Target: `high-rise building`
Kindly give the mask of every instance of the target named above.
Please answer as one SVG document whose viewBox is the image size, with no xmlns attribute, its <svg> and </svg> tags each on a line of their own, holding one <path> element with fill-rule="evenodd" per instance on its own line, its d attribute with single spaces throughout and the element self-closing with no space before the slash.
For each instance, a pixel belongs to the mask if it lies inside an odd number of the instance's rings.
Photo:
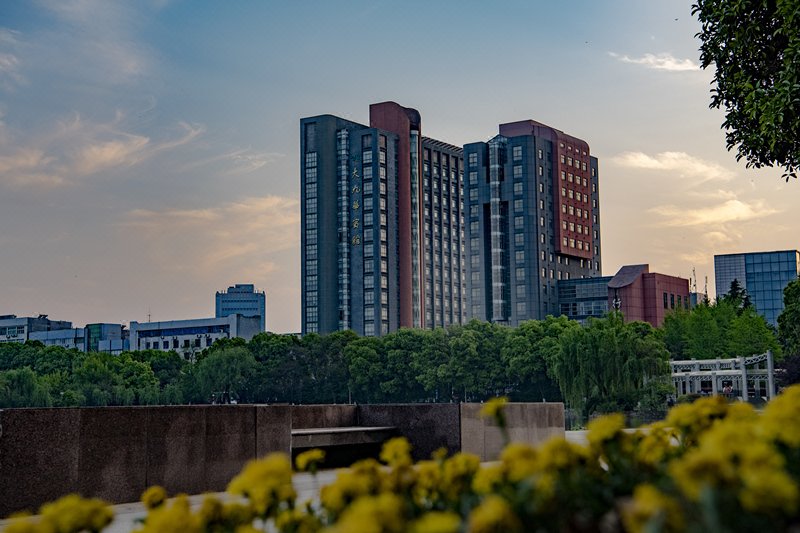
<svg viewBox="0 0 800 533">
<path fill-rule="evenodd" d="M 245 317 L 260 317 L 260 331 L 266 331 L 266 299 L 264 291 L 256 291 L 253 284 L 236 284 L 225 291 L 217 291 L 215 297 L 215 317 L 218 318 L 226 317 L 233 314 L 238 314 Z"/>
<path fill-rule="evenodd" d="M 745 253 L 714 255 L 715 271 L 715 283 L 717 298 L 727 294 L 734 279 L 746 290 L 756 311 L 764 317 L 772 326 L 777 326 L 777 318 L 784 309 L 783 290 L 789 282 L 800 277 L 800 252 L 796 250 Z"/>
<path fill-rule="evenodd" d="M 302 333 L 351 329 L 362 335 L 380 335 L 405 327 L 433 327 L 462 322 L 465 318 L 462 213 L 462 161 L 460 148 L 422 136 L 420 113 L 391 102 L 370 105 L 370 126 L 329 115 L 301 119 Z"/>
<path fill-rule="evenodd" d="M 469 317 L 515 326 L 527 319 L 542 319 L 549 314 L 559 314 L 557 284 L 558 280 L 601 276 L 600 226 L 597 159 L 591 155 L 587 142 L 532 120 L 499 125 L 499 135 L 486 142 L 477 142 L 464 146 L 466 169 L 465 191 L 467 239 L 467 290 L 471 307 L 468 311 Z"/>
</svg>

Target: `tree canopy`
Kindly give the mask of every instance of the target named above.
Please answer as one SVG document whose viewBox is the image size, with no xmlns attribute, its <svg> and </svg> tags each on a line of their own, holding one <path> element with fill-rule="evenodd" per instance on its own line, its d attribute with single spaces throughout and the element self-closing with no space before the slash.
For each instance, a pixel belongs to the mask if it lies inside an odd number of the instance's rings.
<svg viewBox="0 0 800 533">
<path fill-rule="evenodd" d="M 696 0 L 692 7 L 692 13 L 698 17 L 702 28 L 697 36 L 701 39 L 700 56 L 702 69 L 715 64 L 714 84 L 710 107 L 724 109 L 725 119 L 722 126 L 725 130 L 728 150 L 737 149 L 737 160 L 745 159 L 748 167 L 783 167 L 785 179 L 796 178 L 800 162 L 800 8 L 795 0 Z"/>
</svg>

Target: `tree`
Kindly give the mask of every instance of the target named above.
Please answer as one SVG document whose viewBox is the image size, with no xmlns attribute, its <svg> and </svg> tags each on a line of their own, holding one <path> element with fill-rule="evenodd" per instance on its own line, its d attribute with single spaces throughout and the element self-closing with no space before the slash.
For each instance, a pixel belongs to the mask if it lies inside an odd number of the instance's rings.
<svg viewBox="0 0 800 533">
<path fill-rule="evenodd" d="M 790 282 L 784 289 L 783 293 L 784 309 L 777 319 L 778 325 L 778 334 L 785 353 L 800 356 L 800 279 Z"/>
<path fill-rule="evenodd" d="M 797 2 L 785 0 L 697 0 L 692 7 L 692 13 L 697 16 L 702 26 L 701 32 L 697 35 L 701 40 L 701 68 L 707 68 L 713 63 L 716 68 L 710 108 L 725 108 L 726 115 L 722 127 L 726 130 L 727 150 L 737 149 L 737 160 L 745 158 L 748 167 L 782 166 L 787 182 L 790 177 L 796 178 L 800 159 L 800 30 L 800 19 Z"/>
<path fill-rule="evenodd" d="M 239 397 L 245 401 L 249 400 L 248 393 L 249 382 L 255 372 L 256 362 L 253 356 L 246 348 L 233 346 L 213 351 L 195 366 L 197 381 L 203 398 L 210 399 L 213 393 L 225 393 L 234 397 Z"/>
<path fill-rule="evenodd" d="M 625 324 L 620 313 L 613 312 L 603 319 L 590 319 L 587 328 L 567 328 L 559 338 L 560 349 L 550 357 L 549 372 L 558 383 L 564 397 L 573 407 L 581 409 L 585 417 L 596 411 L 630 410 L 637 406 L 648 382 L 655 377 L 666 375 L 668 371 L 667 359 L 668 355 L 662 341 L 649 324 L 636 322 Z"/>
<path fill-rule="evenodd" d="M 721 300 L 731 305 L 737 312 L 739 315 L 745 309 L 752 307 L 752 303 L 749 295 L 746 290 L 741 285 L 738 279 L 734 278 L 731 283 L 728 293 L 720 297 Z"/>
</svg>

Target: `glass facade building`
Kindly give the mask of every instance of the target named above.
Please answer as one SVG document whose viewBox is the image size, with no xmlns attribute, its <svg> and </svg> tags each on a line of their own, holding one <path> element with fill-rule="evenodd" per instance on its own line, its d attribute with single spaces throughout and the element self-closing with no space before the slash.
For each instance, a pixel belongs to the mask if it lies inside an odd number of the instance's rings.
<svg viewBox="0 0 800 533">
<path fill-rule="evenodd" d="M 800 277 L 800 252 L 796 250 L 715 255 L 715 284 L 717 297 L 727 294 L 734 279 L 738 280 L 740 284 L 747 292 L 757 312 L 763 316 L 772 326 L 777 326 L 777 318 L 783 310 L 783 290 L 789 282 Z"/>
</svg>

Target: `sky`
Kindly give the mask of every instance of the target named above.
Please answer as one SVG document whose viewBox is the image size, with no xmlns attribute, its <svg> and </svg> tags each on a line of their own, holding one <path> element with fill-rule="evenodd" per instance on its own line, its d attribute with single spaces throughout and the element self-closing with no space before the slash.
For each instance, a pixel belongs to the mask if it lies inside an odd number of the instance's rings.
<svg viewBox="0 0 800 533">
<path fill-rule="evenodd" d="M 298 2 L 151 0 L 0 1 L 0 314 L 46 315 L 77 324 L 213 317 L 215 292 L 237 283 L 252 283 L 267 293 L 267 329 L 276 332 L 300 332 L 299 119 L 325 112 L 367 124 L 369 103 L 392 100 L 421 112 L 424 135 L 458 145 L 492 138 L 500 123 L 532 118 L 587 141 L 599 162 L 602 271 L 611 276 L 624 264 L 650 263 L 650 270 L 690 278 L 694 268 L 701 293 L 707 276 L 710 295 L 714 297 L 713 254 L 800 248 L 800 182 L 784 182 L 778 169 L 748 169 L 726 150 L 721 111 L 708 108 L 713 73 L 698 68 L 698 25 L 688 0 L 442 1 Z"/>
</svg>

